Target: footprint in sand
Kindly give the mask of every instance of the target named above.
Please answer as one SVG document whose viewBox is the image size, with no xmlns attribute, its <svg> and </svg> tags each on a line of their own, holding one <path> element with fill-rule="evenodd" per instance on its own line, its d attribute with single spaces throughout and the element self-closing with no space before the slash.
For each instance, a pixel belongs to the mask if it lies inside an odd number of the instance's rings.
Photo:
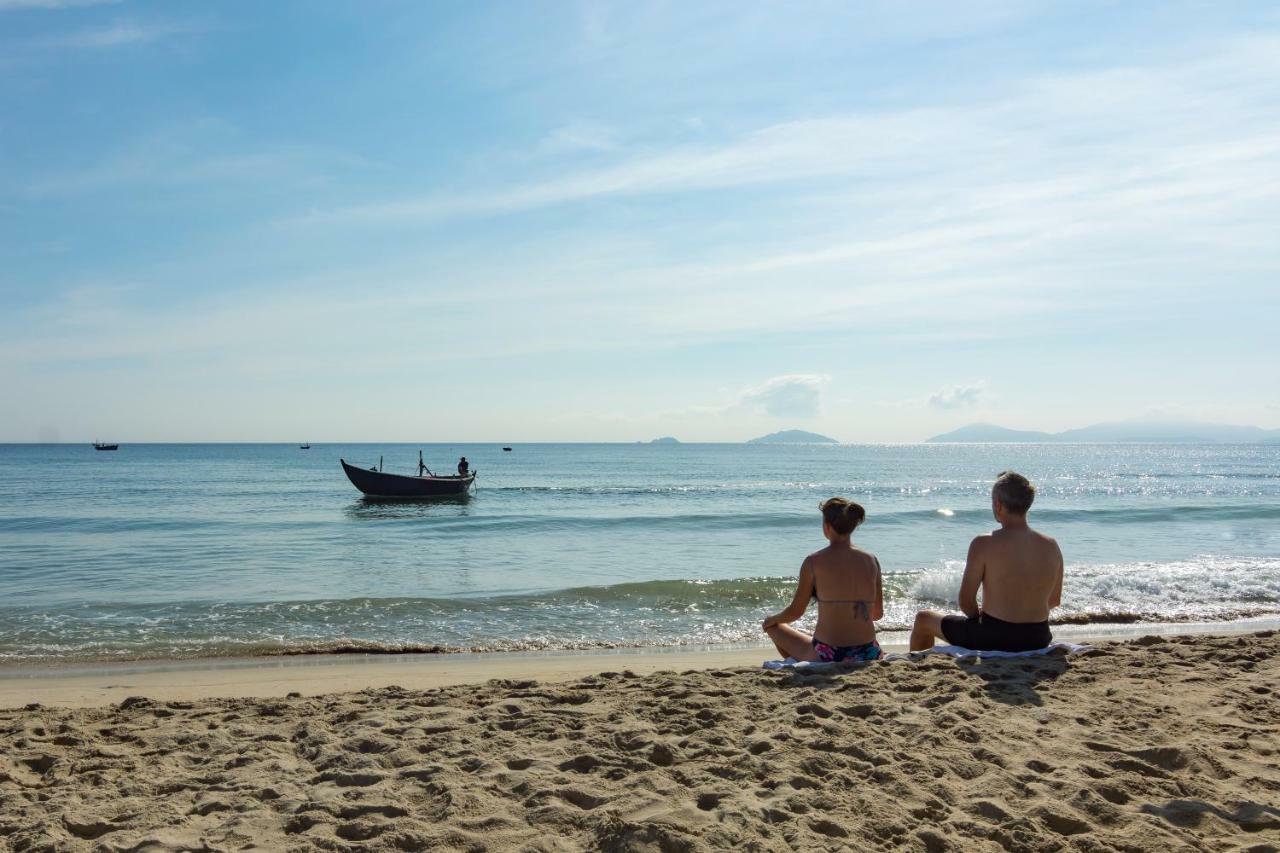
<svg viewBox="0 0 1280 853">
<path fill-rule="evenodd" d="M 1043 807 L 1038 813 L 1043 824 L 1053 831 L 1061 835 L 1068 836 L 1089 832 L 1093 829 L 1092 824 L 1061 812 L 1053 811 Z"/>
<path fill-rule="evenodd" d="M 1124 805 L 1131 801 L 1130 795 L 1120 788 L 1112 785 L 1101 784 L 1094 786 L 1095 792 L 1104 799 L 1113 804 L 1118 805 Z"/>
<path fill-rule="evenodd" d="M 722 801 L 727 795 L 721 793 L 707 792 L 699 795 L 696 802 L 697 808 L 703 811 L 709 811 L 718 807 Z"/>
<path fill-rule="evenodd" d="M 555 792 L 560 798 L 585 811 L 590 811 L 606 803 L 609 799 L 597 797 L 587 792 L 572 788 L 567 788 Z"/>
<path fill-rule="evenodd" d="M 975 814 L 985 819 L 995 823 L 1002 823 L 1010 818 L 1010 814 L 995 803 L 985 800 L 981 800 L 974 803 L 971 810 Z"/>
<path fill-rule="evenodd" d="M 589 773 L 603 763 L 598 759 L 591 755 L 584 754 L 565 761 L 558 765 L 558 769 L 565 771 L 570 770 L 581 773 Z"/>
<path fill-rule="evenodd" d="M 843 838 L 848 837 L 849 833 L 845 828 L 832 821 L 824 819 L 809 821 L 809 828 L 822 835 L 835 838 Z"/>
</svg>

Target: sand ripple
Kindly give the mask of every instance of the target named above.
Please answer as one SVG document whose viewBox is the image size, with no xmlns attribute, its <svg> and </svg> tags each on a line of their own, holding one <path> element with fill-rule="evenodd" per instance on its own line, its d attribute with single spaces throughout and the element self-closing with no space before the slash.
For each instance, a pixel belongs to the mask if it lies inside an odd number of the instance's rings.
<svg viewBox="0 0 1280 853">
<path fill-rule="evenodd" d="M 940 657 L 817 674 L 705 670 L 647 676 L 608 672 L 574 682 L 500 681 L 421 692 L 393 689 L 305 698 L 157 703 L 141 696 L 101 710 L 0 710 L 0 850 L 269 850 L 603 850 L 806 849 L 1053 851 L 1223 850 L 1276 851 L 1280 846 L 1280 636 L 1267 632 L 1229 638 L 1146 638 L 1081 657 L 959 663 Z"/>
</svg>

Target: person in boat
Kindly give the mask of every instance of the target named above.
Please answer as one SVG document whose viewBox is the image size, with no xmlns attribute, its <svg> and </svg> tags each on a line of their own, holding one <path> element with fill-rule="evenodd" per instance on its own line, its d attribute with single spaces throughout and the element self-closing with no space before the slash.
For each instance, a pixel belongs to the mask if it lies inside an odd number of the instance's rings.
<svg viewBox="0 0 1280 853">
<path fill-rule="evenodd" d="M 781 655 L 800 661 L 870 661 L 882 657 L 874 622 L 883 617 L 883 593 L 880 564 L 874 555 L 855 546 L 851 540 L 852 532 L 865 520 L 865 510 L 857 503 L 834 496 L 820 505 L 823 533 L 829 543 L 827 547 L 807 556 L 801 566 L 794 598 L 784 610 L 765 619 L 762 627 Z M 811 599 L 818 601 L 818 620 L 812 636 L 790 625 L 804 614 Z"/>
<path fill-rule="evenodd" d="M 974 650 L 1029 651 L 1047 647 L 1053 641 L 1048 620 L 1050 611 L 1060 604 L 1063 579 L 1063 556 L 1055 540 L 1030 528 L 1026 518 L 1035 496 L 1035 489 L 1025 476 L 1008 470 L 999 475 L 992 490 L 991 509 L 1001 529 L 972 540 L 958 596 L 963 615 L 946 615 L 933 611 L 918 612 L 910 638 L 911 651 L 931 649 L 936 639 Z"/>
<path fill-rule="evenodd" d="M 468 476 L 469 472 L 469 464 L 465 456 L 460 458 L 457 468 L 458 475 L 462 477 Z"/>
</svg>

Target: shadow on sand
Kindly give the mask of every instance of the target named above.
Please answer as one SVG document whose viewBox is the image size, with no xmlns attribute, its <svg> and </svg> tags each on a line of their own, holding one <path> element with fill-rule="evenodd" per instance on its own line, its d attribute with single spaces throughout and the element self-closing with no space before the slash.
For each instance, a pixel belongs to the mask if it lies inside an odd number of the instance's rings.
<svg viewBox="0 0 1280 853">
<path fill-rule="evenodd" d="M 1055 680 L 1070 667 L 1066 654 L 1060 652 L 1040 656 L 1024 658 L 969 658 L 957 660 L 957 666 L 963 671 L 982 680 L 984 688 L 990 698 L 1003 704 L 1012 705 L 1043 705 L 1038 689 L 1040 682 Z"/>
<path fill-rule="evenodd" d="M 1174 799 L 1164 805 L 1146 804 L 1141 807 L 1142 812 L 1159 817 L 1179 827 L 1192 828 L 1199 826 L 1207 816 L 1211 815 L 1233 824 L 1248 832 L 1280 829 L 1280 809 L 1252 802 L 1240 802 L 1233 811 L 1228 811 L 1201 800 L 1193 799 Z"/>
<path fill-rule="evenodd" d="M 949 676 L 943 668 L 949 663 L 955 666 L 963 675 L 980 679 L 987 694 L 995 701 L 1009 705 L 1043 705 L 1038 689 L 1041 682 L 1055 680 L 1071 666 L 1064 652 L 1025 658 L 975 658 L 955 659 L 937 655 L 922 655 L 911 659 L 843 664 L 817 669 L 799 669 L 787 671 L 781 686 L 826 689 L 842 685 L 844 677 L 860 672 L 871 678 L 885 678 L 885 687 L 902 690 L 915 696 L 921 689 L 920 679 L 936 678 L 940 686 Z M 909 673 L 915 678 L 910 684 L 901 677 Z M 934 665 L 926 667 L 920 665 L 927 662 Z"/>
</svg>

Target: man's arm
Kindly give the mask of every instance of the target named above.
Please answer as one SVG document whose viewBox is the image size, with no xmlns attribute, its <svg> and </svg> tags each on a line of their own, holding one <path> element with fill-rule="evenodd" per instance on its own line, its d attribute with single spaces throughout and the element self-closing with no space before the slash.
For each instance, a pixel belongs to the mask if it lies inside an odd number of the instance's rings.
<svg viewBox="0 0 1280 853">
<path fill-rule="evenodd" d="M 967 617 L 976 617 L 979 613 L 977 594 L 984 576 L 985 568 L 984 544 L 986 537 L 979 536 L 972 541 L 969 549 L 962 581 L 958 595 L 958 602 L 961 610 Z"/>
<path fill-rule="evenodd" d="M 1049 597 L 1048 606 L 1050 610 L 1060 606 L 1061 601 L 1064 573 L 1064 560 L 1060 549 L 1055 540 L 1054 547 L 1057 559 L 1057 566 L 1056 581 L 1053 589 Z"/>
<path fill-rule="evenodd" d="M 803 615 L 814 592 L 814 574 L 808 557 L 802 564 L 795 594 L 791 603 L 782 611 L 765 619 L 762 627 L 766 630 L 774 625 L 790 623 L 798 619 Z"/>
</svg>

